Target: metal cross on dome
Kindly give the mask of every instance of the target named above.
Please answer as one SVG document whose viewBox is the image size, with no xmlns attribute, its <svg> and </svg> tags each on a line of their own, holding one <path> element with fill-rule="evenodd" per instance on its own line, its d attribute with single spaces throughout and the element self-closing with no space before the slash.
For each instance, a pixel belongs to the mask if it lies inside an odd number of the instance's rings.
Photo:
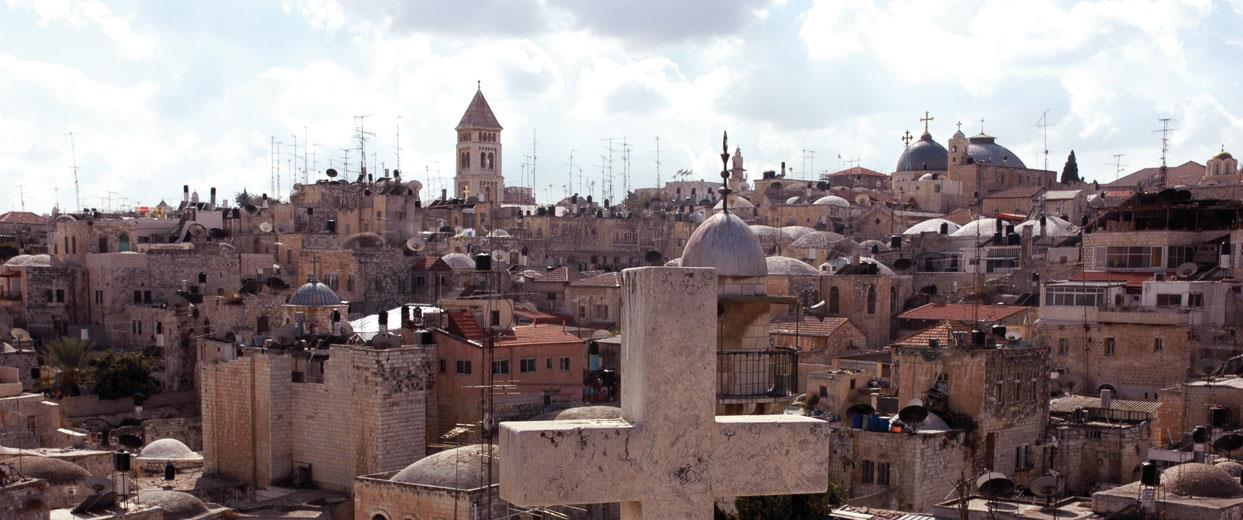
<svg viewBox="0 0 1243 520">
<path fill-rule="evenodd" d="M 927 134 L 929 133 L 929 122 L 933 121 L 935 118 L 930 116 L 930 113 L 927 111 L 925 111 L 924 117 L 919 120 L 924 123 L 924 133 Z"/>
<path fill-rule="evenodd" d="M 909 145 L 913 138 L 912 134 L 907 129 L 901 137 L 900 140 L 904 142 L 904 145 L 909 147 Z"/>
</svg>

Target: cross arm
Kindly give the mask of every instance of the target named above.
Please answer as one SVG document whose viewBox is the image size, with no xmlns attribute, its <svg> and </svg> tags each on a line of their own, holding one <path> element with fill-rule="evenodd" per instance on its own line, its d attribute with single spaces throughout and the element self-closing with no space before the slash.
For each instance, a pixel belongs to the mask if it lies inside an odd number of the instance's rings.
<svg viewBox="0 0 1243 520">
<path fill-rule="evenodd" d="M 802 494 L 825 492 L 828 484 L 830 425 L 824 421 L 802 416 L 780 415 L 760 415 L 756 416 L 716 416 L 716 436 L 713 448 L 712 483 L 714 496 L 750 496 L 783 494 Z"/>
<path fill-rule="evenodd" d="M 563 504 L 590 504 L 620 502 L 639 499 L 643 479 L 638 478 L 636 453 L 631 453 L 635 427 L 624 420 L 597 420 L 505 422 L 500 425 L 500 494 L 505 501 L 524 507 L 549 506 Z"/>
</svg>

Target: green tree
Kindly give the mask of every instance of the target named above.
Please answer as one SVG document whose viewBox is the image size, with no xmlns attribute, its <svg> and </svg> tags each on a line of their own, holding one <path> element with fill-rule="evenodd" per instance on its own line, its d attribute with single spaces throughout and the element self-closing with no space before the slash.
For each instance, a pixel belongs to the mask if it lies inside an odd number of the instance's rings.
<svg viewBox="0 0 1243 520">
<path fill-rule="evenodd" d="M 236 193 L 234 197 L 234 201 L 237 207 L 242 208 L 252 203 L 252 197 L 245 188 L 242 192 Z"/>
<path fill-rule="evenodd" d="M 109 352 L 96 362 L 94 374 L 95 393 L 102 399 L 118 399 L 138 395 L 149 396 L 160 391 L 159 383 L 152 376 L 152 364 L 147 356 L 135 352 L 120 354 Z"/>
<path fill-rule="evenodd" d="M 1079 182 L 1080 180 L 1075 152 L 1072 150 L 1069 154 L 1061 175 L 1061 182 L 1065 184 Z"/>
<path fill-rule="evenodd" d="M 56 373 L 53 377 L 53 387 L 65 395 L 81 395 L 82 386 L 87 382 L 91 371 L 89 357 L 90 347 L 88 343 L 80 339 L 64 337 L 47 344 L 46 364 L 56 369 Z"/>
<path fill-rule="evenodd" d="M 7 260 L 21 253 L 20 247 L 16 243 L 8 242 L 0 243 L 0 262 Z"/>
<path fill-rule="evenodd" d="M 734 501 L 738 512 L 736 520 L 822 520 L 830 515 L 833 508 L 844 503 L 845 494 L 841 487 L 830 481 L 825 492 L 812 494 L 763 496 L 757 497 L 740 497 Z M 725 518 L 728 516 L 719 514 L 716 518 Z"/>
</svg>

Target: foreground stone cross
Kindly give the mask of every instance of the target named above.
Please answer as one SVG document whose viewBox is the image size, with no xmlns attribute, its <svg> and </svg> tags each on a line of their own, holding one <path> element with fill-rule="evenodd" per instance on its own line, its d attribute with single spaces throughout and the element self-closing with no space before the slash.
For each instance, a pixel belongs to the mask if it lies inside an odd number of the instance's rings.
<svg viewBox="0 0 1243 520">
<path fill-rule="evenodd" d="M 824 492 L 828 481 L 828 423 L 802 416 L 715 416 L 716 380 L 716 277 L 714 269 L 651 267 L 625 270 L 622 274 L 622 420 L 508 422 L 500 424 L 500 494 L 503 499 L 522 507 L 621 502 L 623 520 L 712 518 L 714 498 L 723 497 Z"/>
</svg>

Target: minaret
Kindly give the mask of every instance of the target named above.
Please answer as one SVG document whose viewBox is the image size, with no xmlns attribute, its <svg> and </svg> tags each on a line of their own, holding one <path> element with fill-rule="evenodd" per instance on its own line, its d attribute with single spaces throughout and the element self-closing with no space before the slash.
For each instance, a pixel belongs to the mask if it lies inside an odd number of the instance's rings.
<svg viewBox="0 0 1243 520">
<path fill-rule="evenodd" d="M 502 151 L 500 137 L 502 129 L 481 91 L 479 88 L 457 126 L 457 155 L 455 179 L 455 196 L 464 199 L 475 197 L 477 201 L 492 204 L 500 203 L 504 187 L 502 171 Z"/>
<path fill-rule="evenodd" d="M 747 179 L 743 165 L 744 161 L 741 152 L 740 147 L 737 146 L 732 158 L 732 166 L 728 183 L 731 190 L 736 194 L 745 191 Z"/>
</svg>

